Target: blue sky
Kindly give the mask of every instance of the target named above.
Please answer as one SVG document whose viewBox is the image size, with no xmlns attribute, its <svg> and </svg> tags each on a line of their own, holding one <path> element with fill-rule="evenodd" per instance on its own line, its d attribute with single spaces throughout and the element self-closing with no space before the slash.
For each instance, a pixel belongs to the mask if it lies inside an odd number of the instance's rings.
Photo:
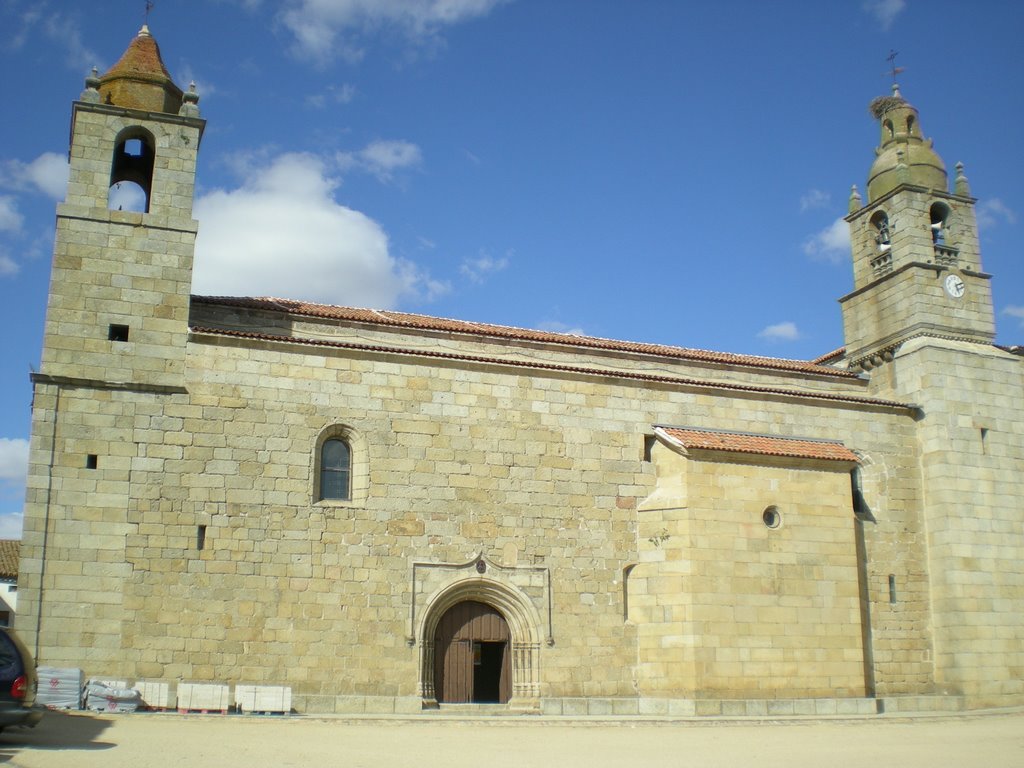
<svg viewBox="0 0 1024 768">
<path fill-rule="evenodd" d="M 1020 140 L 1024 114 L 1024 4 L 1002 0 L 717 0 L 204 0 L 157 0 L 149 25 L 179 86 L 196 81 L 207 126 L 201 149 L 195 214 L 200 223 L 194 293 L 269 295 L 786 358 L 812 358 L 843 344 L 838 299 L 852 288 L 852 274 L 843 221 L 851 183 L 863 188 L 879 134 L 866 105 L 889 90 L 886 55 L 897 49 L 902 94 L 920 110 L 922 128 L 950 169 L 962 160 L 979 204 L 983 267 L 991 274 L 1000 344 L 1024 342 L 1024 143 Z M 103 71 L 116 61 L 142 24 L 144 2 L 0 0 L 0 67 L 7 74 L 0 132 L 0 324 L 4 352 L 0 380 L 0 536 L 19 536 L 30 417 L 29 370 L 39 362 L 56 202 L 63 197 L 70 108 L 93 64 Z"/>
</svg>

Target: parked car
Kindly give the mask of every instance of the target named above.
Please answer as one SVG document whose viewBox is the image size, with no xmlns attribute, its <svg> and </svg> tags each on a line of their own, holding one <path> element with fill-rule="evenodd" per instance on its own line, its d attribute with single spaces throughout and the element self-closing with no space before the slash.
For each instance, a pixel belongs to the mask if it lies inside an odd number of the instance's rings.
<svg viewBox="0 0 1024 768">
<path fill-rule="evenodd" d="M 37 682 L 35 663 L 28 649 L 10 629 L 0 628 L 0 730 L 8 726 L 33 726 L 41 719 L 43 710 L 35 705 Z"/>
</svg>

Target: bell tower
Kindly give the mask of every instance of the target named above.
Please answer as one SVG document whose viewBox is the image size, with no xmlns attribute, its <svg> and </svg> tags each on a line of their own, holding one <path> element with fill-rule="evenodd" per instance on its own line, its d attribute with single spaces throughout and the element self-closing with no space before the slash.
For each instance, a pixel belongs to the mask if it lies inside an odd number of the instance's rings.
<svg viewBox="0 0 1024 768">
<path fill-rule="evenodd" d="M 989 275 L 982 272 L 974 204 L 962 164 L 957 163 L 953 192 L 949 191 L 945 166 L 928 139 L 923 138 L 917 110 L 903 98 L 895 84 L 890 95 L 873 100 L 869 109 L 879 124 L 881 138 L 868 176 L 866 205 L 855 186 L 850 196 L 849 215 L 854 273 L 854 291 L 841 299 L 847 357 L 851 368 L 867 370 L 888 361 L 903 342 L 916 336 L 929 336 L 991 344 L 995 334 Z"/>
<path fill-rule="evenodd" d="M 73 103 L 69 154 L 70 170 L 67 200 L 58 207 L 55 248 L 41 368 L 41 376 L 122 385 L 182 386 L 194 244 L 197 231 L 192 209 L 197 153 L 205 122 L 200 118 L 194 86 L 185 93 L 174 84 L 161 59 L 158 45 L 144 25 L 117 63 L 101 77 L 94 69 L 79 100 Z M 123 194 L 127 188 L 134 190 L 134 199 Z"/>
<path fill-rule="evenodd" d="M 186 357 L 193 254 L 198 226 L 192 215 L 197 153 L 204 128 L 194 87 L 184 93 L 170 78 L 153 37 L 144 25 L 116 64 L 101 77 L 94 69 L 79 99 L 72 104 L 68 186 L 65 202 L 59 204 L 40 372 L 33 374 L 32 438 L 19 578 L 22 597 L 22 634 L 40 662 L 74 667 L 82 662 L 81 649 L 67 650 L 62 637 L 87 637 L 83 647 L 118 648 L 133 619 L 125 619 L 120 607 L 135 571 L 128 553 L 151 500 L 182 493 L 163 488 L 161 480 L 147 480 L 145 470 L 183 452 L 180 446 L 165 446 L 163 426 L 176 423 L 166 410 L 187 400 Z M 48 570 L 48 562 L 67 553 L 79 561 L 65 569 Z M 71 613 L 64 608 L 61 595 L 88 594 Z"/>
<path fill-rule="evenodd" d="M 882 134 L 868 177 L 866 205 L 854 188 L 849 211 L 855 289 L 841 300 L 848 366 L 868 373 L 871 392 L 916 405 L 912 428 L 917 450 L 911 461 L 919 470 L 920 490 L 911 502 L 919 507 L 926 563 L 934 691 L 968 697 L 973 706 L 994 706 L 1024 695 L 1024 615 L 1008 608 L 1024 583 L 1020 501 L 1024 496 L 1024 412 L 1020 403 L 1024 372 L 1021 357 L 994 345 L 995 329 L 990 276 L 982 270 L 973 198 L 962 165 L 957 164 L 952 193 L 948 190 L 945 166 L 922 134 L 918 113 L 894 85 L 891 95 L 873 100 L 871 109 Z M 865 535 L 866 552 L 886 547 L 886 511 L 880 507 L 877 525 Z M 899 620 L 898 607 L 889 616 Z"/>
</svg>

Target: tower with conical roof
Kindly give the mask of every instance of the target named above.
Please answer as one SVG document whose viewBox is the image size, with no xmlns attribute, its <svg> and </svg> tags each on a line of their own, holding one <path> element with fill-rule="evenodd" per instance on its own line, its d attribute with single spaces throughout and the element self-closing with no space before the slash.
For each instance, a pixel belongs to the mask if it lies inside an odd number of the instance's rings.
<svg viewBox="0 0 1024 768">
<path fill-rule="evenodd" d="M 192 211 L 196 157 L 203 129 L 194 88 L 183 93 L 168 75 L 155 40 L 144 25 L 118 62 L 101 77 L 94 70 L 72 112 L 69 185 L 65 202 L 58 208 L 55 252 L 41 371 L 42 375 L 127 384 L 165 385 L 179 382 L 183 368 L 194 242 L 197 230 Z"/>
<path fill-rule="evenodd" d="M 197 228 L 192 212 L 197 153 L 204 128 L 194 88 L 184 92 L 170 79 L 153 36 L 144 26 L 117 63 L 101 77 L 94 69 L 72 110 L 67 195 L 58 207 L 53 261 L 40 372 L 33 374 L 32 439 L 20 578 L 24 596 L 20 629 L 42 663 L 79 664 L 60 638 L 79 635 L 83 648 L 120 648 L 124 628 L 116 610 L 133 570 L 124 552 L 139 524 L 139 496 L 164 503 L 178 491 L 140 482 L 133 497 L 131 479 L 182 450 L 162 445 L 156 425 L 176 424 L 168 410 L 185 393 L 185 368 L 193 254 Z M 93 565 L 47 570 L 47 564 L 58 552 L 73 552 Z M 61 605 L 62 596 L 73 595 L 80 608 L 71 616 Z"/>
<path fill-rule="evenodd" d="M 928 139 L 923 138 L 918 111 L 903 98 L 895 84 L 891 95 L 876 98 L 869 107 L 879 125 L 882 136 L 868 175 L 866 205 L 854 186 L 847 220 L 850 224 L 854 272 L 854 291 L 842 299 L 847 358 L 851 367 L 867 371 L 891 359 L 900 344 L 913 337 L 930 336 L 990 343 L 995 335 L 989 276 L 982 271 L 974 209 L 963 167 L 959 162 L 953 192 L 949 191 L 945 166 Z"/>
</svg>

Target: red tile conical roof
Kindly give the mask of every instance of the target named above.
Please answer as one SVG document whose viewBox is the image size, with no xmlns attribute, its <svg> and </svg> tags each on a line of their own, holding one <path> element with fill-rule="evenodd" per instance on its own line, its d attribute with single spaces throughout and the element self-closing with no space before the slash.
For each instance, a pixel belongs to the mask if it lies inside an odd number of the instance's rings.
<svg viewBox="0 0 1024 768">
<path fill-rule="evenodd" d="M 100 78 L 99 90 L 104 103 L 152 112 L 178 113 L 182 102 L 182 91 L 172 80 L 161 58 L 159 47 L 146 26 L 143 26 L 116 64 Z"/>
</svg>

